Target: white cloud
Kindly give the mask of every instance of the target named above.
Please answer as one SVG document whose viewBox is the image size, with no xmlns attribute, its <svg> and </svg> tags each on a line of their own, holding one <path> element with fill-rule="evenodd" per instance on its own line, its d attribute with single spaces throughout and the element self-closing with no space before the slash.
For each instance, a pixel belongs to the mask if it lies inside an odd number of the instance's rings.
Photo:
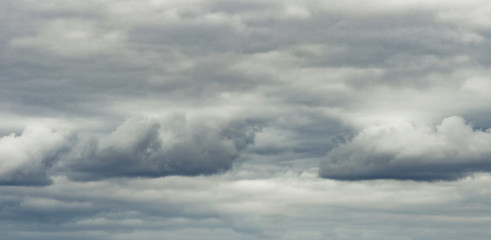
<svg viewBox="0 0 491 240">
<path fill-rule="evenodd" d="M 479 129 L 475 130 L 460 117 L 455 116 L 446 118 L 434 130 L 430 127 L 416 126 L 410 124 L 386 125 L 369 127 L 362 131 L 349 142 L 336 148 L 329 153 L 326 160 L 321 165 L 320 173 L 322 177 L 347 180 L 372 179 L 388 179 L 437 180 L 454 180 L 476 172 L 491 170 L 491 150 L 489 146 L 491 142 L 491 129 L 483 131 Z"/>
<path fill-rule="evenodd" d="M 10 185 L 42 185 L 49 184 L 51 181 L 46 174 L 46 170 L 57 161 L 58 153 L 68 146 L 68 135 L 66 131 L 52 129 L 46 126 L 36 125 L 32 125 L 25 128 L 21 136 L 17 136 L 14 133 L 0 138 L 0 183 Z"/>
</svg>

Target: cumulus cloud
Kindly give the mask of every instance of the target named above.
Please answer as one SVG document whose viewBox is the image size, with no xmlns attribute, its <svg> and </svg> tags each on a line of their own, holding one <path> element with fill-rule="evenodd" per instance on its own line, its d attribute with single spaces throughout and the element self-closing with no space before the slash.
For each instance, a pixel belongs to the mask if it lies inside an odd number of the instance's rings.
<svg viewBox="0 0 491 240">
<path fill-rule="evenodd" d="M 454 180 L 476 172 L 485 171 L 491 171 L 491 129 L 484 130 L 473 129 L 472 125 L 467 124 L 463 118 L 456 116 L 446 118 L 435 128 L 416 126 L 409 124 L 403 124 L 391 126 L 382 126 L 370 127 L 362 131 L 349 142 L 336 148 L 327 155 L 327 159 L 321 164 L 320 177 L 344 180 L 383 179 L 404 179 L 429 181 L 434 180 Z"/>
<path fill-rule="evenodd" d="M 55 130 L 45 126 L 38 125 L 36 126 L 28 126 L 19 137 L 14 133 L 0 138 L 0 185 L 46 185 L 52 182 L 46 172 L 50 166 L 54 164 L 62 153 L 66 150 L 70 141 L 67 132 L 59 130 Z"/>
<path fill-rule="evenodd" d="M 240 152 L 253 143 L 255 131 L 244 122 L 238 121 L 224 123 L 213 120 L 190 120 L 183 116 L 177 116 L 162 122 L 146 119 L 131 119 L 125 122 L 114 131 L 108 135 L 92 138 L 79 144 L 74 149 L 69 158 L 70 177 L 77 180 L 86 180 L 116 177 L 155 177 L 171 175 L 189 175 L 212 174 L 230 169 L 234 160 L 238 157 Z"/>
</svg>

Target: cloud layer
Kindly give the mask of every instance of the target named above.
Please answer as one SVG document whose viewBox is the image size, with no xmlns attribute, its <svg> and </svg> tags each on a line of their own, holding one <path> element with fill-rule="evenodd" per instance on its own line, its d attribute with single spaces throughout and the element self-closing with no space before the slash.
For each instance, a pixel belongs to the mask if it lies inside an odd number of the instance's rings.
<svg viewBox="0 0 491 240">
<path fill-rule="evenodd" d="M 370 239 L 490 239 L 490 168 L 491 90 L 491 4 L 481 0 L 447 1 L 271 0 L 104 0 L 1 0 L 0 8 L 0 231 L 4 239 L 89 239 L 93 240 L 128 239 L 248 239 L 333 239 L 337 240 Z"/>
</svg>

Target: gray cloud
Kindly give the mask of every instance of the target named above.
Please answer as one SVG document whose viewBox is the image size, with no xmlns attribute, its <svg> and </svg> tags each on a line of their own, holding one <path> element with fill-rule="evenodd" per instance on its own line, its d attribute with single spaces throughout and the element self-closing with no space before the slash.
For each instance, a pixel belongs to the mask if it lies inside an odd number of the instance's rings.
<svg viewBox="0 0 491 240">
<path fill-rule="evenodd" d="M 377 3 L 366 3 L 362 6 L 340 3 L 326 4 L 320 1 L 249 2 L 197 1 L 192 3 L 164 2 L 110 1 L 105 4 L 89 0 L 82 6 L 76 2 L 54 1 L 48 3 L 27 1 L 3 1 L 4 9 L 16 9 L 15 14 L 2 14 L 4 33 L 0 36 L 3 55 L 0 59 L 2 67 L 0 97 L 2 114 L 6 116 L 1 132 L 21 131 L 27 121 L 54 118 L 77 127 L 76 132 L 81 135 L 94 130 L 107 131 L 119 121 L 124 121 L 129 116 L 167 115 L 174 112 L 192 113 L 210 111 L 218 116 L 224 113 L 239 119 L 256 119 L 267 127 L 262 136 L 277 140 L 263 142 L 252 150 L 259 155 L 269 155 L 278 160 L 290 152 L 289 160 L 298 156 L 315 158 L 326 153 L 336 144 L 334 140 L 345 133 L 349 134 L 381 122 L 385 124 L 405 120 L 428 124 L 450 115 L 459 115 L 476 122 L 480 128 L 489 128 L 489 94 L 481 90 L 489 86 L 486 55 L 482 49 L 489 49 L 487 23 L 482 12 L 473 13 L 474 2 L 457 14 L 450 8 L 418 2 L 414 2 L 395 6 Z M 105 159 L 121 154 L 134 157 L 143 150 L 136 145 L 125 150 L 101 147 L 102 140 L 96 137 L 93 144 L 86 143 L 86 152 Z M 137 137 L 153 151 L 159 152 L 159 138 L 150 133 Z"/>
<path fill-rule="evenodd" d="M 484 239 L 489 233 L 489 204 L 489 191 L 483 191 L 490 182 L 489 175 L 483 175 L 454 182 L 438 182 L 431 184 L 414 182 L 410 183 L 398 181 L 346 182 L 317 179 L 315 172 L 306 171 L 299 175 L 285 172 L 260 179 L 237 178 L 236 173 L 229 172 L 219 176 L 178 177 L 127 179 L 91 182 L 73 182 L 63 177 L 54 177 L 55 184 L 42 188 L 30 188 L 20 187 L 0 188 L 0 229 L 13 239 L 44 239 L 61 238 L 76 234 L 78 239 L 127 239 L 136 238 L 159 239 L 163 235 L 170 236 L 174 239 L 210 239 L 217 238 L 256 239 L 294 239 L 307 236 L 313 239 L 335 238 L 348 240 L 368 236 L 367 239 L 377 239 L 389 236 L 399 239 L 437 237 L 446 236 L 450 239 L 460 239 L 466 236 L 472 236 L 476 239 Z M 352 229 L 354 223 L 358 228 Z"/>
<path fill-rule="evenodd" d="M 401 179 L 431 181 L 436 180 L 454 180 L 480 171 L 491 171 L 491 151 L 488 147 L 491 143 L 491 133 L 490 129 L 483 131 L 479 129 L 475 130 L 460 117 L 455 117 L 444 118 L 442 123 L 434 129 L 426 127 L 417 127 L 409 125 L 371 127 L 362 131 L 349 142 L 336 148 L 329 153 L 326 160 L 322 164 L 320 170 L 320 177 L 344 180 L 384 179 Z"/>
<path fill-rule="evenodd" d="M 5 29 L 1 44 L 6 53 L 0 60 L 5 66 L 0 97 L 2 104 L 1 111 L 11 119 L 7 123 L 15 128 L 3 127 L 2 132 L 18 131 L 23 128 L 24 119 L 54 118 L 78 126 L 76 132 L 82 135 L 94 130 L 107 131 L 119 121 L 125 121 L 127 116 L 168 115 L 173 112 L 195 113 L 208 109 L 218 115 L 225 113 L 239 119 L 255 119 L 268 127 L 262 135 L 275 141 L 264 141 L 253 149 L 257 155 L 269 155 L 272 159 L 317 158 L 331 150 L 340 136 L 368 128 L 377 123 L 406 120 L 427 124 L 452 114 L 463 116 L 487 129 L 489 95 L 480 90 L 489 85 L 484 49 L 489 45 L 486 28 L 478 17 L 467 18 L 469 9 L 457 16 L 448 8 L 429 6 L 420 2 L 394 7 L 371 3 L 363 9 L 339 3 L 327 6 L 320 1 L 251 2 L 226 3 L 222 1 L 198 1 L 191 4 L 174 2 L 151 3 L 111 1 L 105 4 L 90 0 L 83 6 L 74 2 L 6 1 L 3 9 L 14 8 L 17 14 L 3 14 Z M 96 137 L 92 145 L 86 142 L 86 154 L 106 159 L 120 155 L 136 157 L 143 150 L 136 145 L 124 150 L 101 146 L 102 139 Z M 144 146 L 148 143 L 152 151 L 159 152 L 160 140 L 147 129 L 141 129 L 149 135 L 138 136 Z"/>
<path fill-rule="evenodd" d="M 458 1 L 395 1 L 267 0 L 261 1 L 181 0 L 85 0 L 2 0 L 0 5 L 0 231 L 4 239 L 159 239 L 164 236 L 169 239 L 398 239 L 489 239 L 489 171 L 489 129 L 491 125 L 490 17 L 491 5 L 478 0 Z"/>
<path fill-rule="evenodd" d="M 88 180 L 115 177 L 156 177 L 172 175 L 192 175 L 211 174 L 225 171 L 231 168 L 234 160 L 238 157 L 240 152 L 253 143 L 255 133 L 253 129 L 244 122 L 220 122 L 203 119 L 191 121 L 184 116 L 177 116 L 161 123 L 156 121 L 141 119 L 132 119 L 125 122 L 109 135 L 100 137 L 95 137 L 76 146 L 67 161 L 71 172 L 68 176 L 77 180 Z"/>
</svg>

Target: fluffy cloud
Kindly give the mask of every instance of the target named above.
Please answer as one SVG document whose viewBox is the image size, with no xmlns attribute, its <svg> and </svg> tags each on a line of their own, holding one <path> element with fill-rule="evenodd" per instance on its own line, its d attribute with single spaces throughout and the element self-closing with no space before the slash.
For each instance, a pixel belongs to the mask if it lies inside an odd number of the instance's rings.
<svg viewBox="0 0 491 240">
<path fill-rule="evenodd" d="M 491 171 L 491 129 L 485 130 L 473 129 L 462 117 L 452 116 L 444 119 L 435 129 L 407 124 L 391 126 L 383 126 L 371 127 L 364 130 L 347 143 L 336 148 L 327 155 L 327 159 L 321 164 L 320 177 L 345 180 L 380 179 L 442 180 L 454 180 L 476 172 Z"/>
<path fill-rule="evenodd" d="M 207 117 L 190 118 L 180 114 L 162 121 L 143 118 L 132 118 L 126 121 L 111 133 L 101 133 L 85 134 L 78 132 L 78 138 L 66 131 L 56 130 L 40 125 L 32 125 L 27 127 L 19 137 L 14 133 L 0 138 L 0 185 L 48 185 L 52 182 L 49 175 L 67 175 L 73 179 L 80 180 L 91 180 L 118 177 L 156 177 L 172 175 L 193 175 L 210 174 L 227 171 L 232 167 L 233 161 L 239 157 L 240 152 L 253 144 L 257 127 L 240 120 L 220 120 Z"/>
<path fill-rule="evenodd" d="M 60 154 L 67 150 L 70 141 L 66 132 L 59 130 L 54 130 L 48 127 L 39 125 L 35 126 L 28 126 L 19 137 L 14 133 L 0 138 L 0 185 L 46 185 L 52 182 L 46 172 L 58 159 Z"/>
<path fill-rule="evenodd" d="M 118 177 L 157 177 L 171 175 L 191 175 L 210 174 L 225 171 L 231 168 L 233 161 L 239 156 L 239 152 L 243 150 L 253 143 L 255 133 L 253 129 L 244 122 L 239 121 L 227 122 L 219 122 L 215 120 L 200 119 L 190 120 L 183 116 L 177 116 L 162 122 L 146 119 L 131 119 L 125 122 L 109 135 L 94 137 L 87 141 L 82 142 L 74 148 L 68 160 L 69 169 L 73 172 L 68 174 L 72 179 L 85 180 Z"/>
</svg>

